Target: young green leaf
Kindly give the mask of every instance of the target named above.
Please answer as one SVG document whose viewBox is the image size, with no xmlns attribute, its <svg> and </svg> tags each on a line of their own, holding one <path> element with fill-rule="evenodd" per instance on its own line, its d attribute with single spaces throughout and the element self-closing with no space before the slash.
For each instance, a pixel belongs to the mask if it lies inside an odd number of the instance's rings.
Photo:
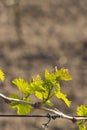
<svg viewBox="0 0 87 130">
<path fill-rule="evenodd" d="M 72 80 L 71 75 L 70 77 L 69 70 L 67 69 L 62 69 L 64 68 L 61 69 L 56 71 L 55 74 L 58 81 L 61 80 L 66 80 L 64 81 Z"/>
<path fill-rule="evenodd" d="M 68 107 L 70 107 L 71 103 L 72 102 L 68 99 L 66 94 L 59 92 L 57 92 L 56 95 L 56 97 L 63 100 Z"/>
<path fill-rule="evenodd" d="M 47 99 L 48 95 L 48 92 L 46 91 L 44 92 L 40 92 L 36 91 L 35 94 L 38 99 L 43 100 Z"/>
<path fill-rule="evenodd" d="M 26 114 L 30 114 L 32 108 L 33 107 L 27 104 L 14 104 L 16 105 L 11 105 L 11 108 L 16 108 L 17 110 L 17 114 L 20 115 Z"/>
<path fill-rule="evenodd" d="M 0 80 L 4 81 L 5 77 L 5 75 L 3 71 L 1 69 L 0 72 Z"/>
<path fill-rule="evenodd" d="M 34 93 L 37 98 L 41 100 L 42 100 L 42 103 L 44 99 L 47 98 L 48 92 L 45 86 L 44 87 L 44 82 L 40 77 L 39 75 L 36 76 L 34 76 L 30 84 L 29 85 L 30 90 L 31 88 L 31 93 Z"/>
<path fill-rule="evenodd" d="M 87 116 L 87 106 L 83 105 L 82 105 L 78 107 L 77 110 L 77 115 L 80 116 Z M 85 124 L 87 121 L 85 120 L 84 120 L 77 122 L 77 123 L 79 130 L 86 130 L 87 129 L 87 125 Z"/>
<path fill-rule="evenodd" d="M 83 121 L 79 121 L 77 124 L 77 125 L 79 129 L 80 130 L 87 130 L 86 128 L 87 128 L 84 123 Z"/>
<path fill-rule="evenodd" d="M 14 79 L 12 82 L 13 84 L 17 86 L 20 91 L 25 94 L 29 94 L 29 86 L 28 82 L 21 78 L 17 78 L 19 79 Z"/>
<path fill-rule="evenodd" d="M 40 92 L 36 91 L 35 94 L 38 99 L 43 100 L 43 96 L 42 92 Z"/>
<path fill-rule="evenodd" d="M 55 94 L 57 98 L 62 99 L 69 108 L 71 104 L 71 102 L 67 97 L 67 95 L 61 92 L 60 89 L 60 84 L 58 84 L 60 83 L 56 84 L 56 90 Z"/>
<path fill-rule="evenodd" d="M 55 86 L 56 82 L 56 77 L 54 73 L 49 73 L 49 71 L 47 70 L 45 70 L 45 77 L 46 83 L 49 83 L 46 85 L 51 86 Z"/>
<path fill-rule="evenodd" d="M 45 90 L 45 88 L 43 86 L 43 81 L 40 77 L 38 74 L 36 77 L 35 75 L 29 85 L 29 90 L 31 90 L 31 93 L 38 91 L 39 92 L 44 92 Z"/>
<path fill-rule="evenodd" d="M 78 107 L 77 110 L 77 115 L 80 116 L 87 116 L 87 106 L 83 105 L 82 105 Z"/>
<path fill-rule="evenodd" d="M 32 106 L 27 104 L 23 104 L 15 102 L 12 102 L 10 105 L 11 108 L 16 108 L 17 110 L 17 114 L 19 115 L 30 114 L 31 110 L 32 110 Z M 17 96 L 19 95 L 13 94 L 11 94 L 10 97 L 18 99 L 21 99 Z M 26 101 L 30 102 L 31 100 L 28 98 L 23 98 L 24 101 Z"/>
<path fill-rule="evenodd" d="M 21 115 L 24 114 L 30 114 L 32 107 L 30 105 L 20 104 L 19 104 L 17 108 L 18 108 L 18 112 L 17 113 Z"/>
<path fill-rule="evenodd" d="M 44 92 L 40 93 L 42 92 L 35 92 L 36 97 L 41 100 L 42 100 L 42 103 L 44 103 L 50 106 L 52 106 L 53 105 L 51 101 L 50 100 L 49 101 L 50 97 L 48 97 L 48 91 Z"/>
</svg>

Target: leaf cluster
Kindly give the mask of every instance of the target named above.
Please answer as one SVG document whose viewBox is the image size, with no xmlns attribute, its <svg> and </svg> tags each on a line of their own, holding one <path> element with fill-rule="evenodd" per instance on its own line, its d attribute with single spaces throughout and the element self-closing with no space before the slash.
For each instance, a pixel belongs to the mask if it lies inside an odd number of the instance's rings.
<svg viewBox="0 0 87 130">
<path fill-rule="evenodd" d="M 51 106 L 54 104 L 51 102 L 51 98 L 54 96 L 59 99 L 60 99 L 65 102 L 65 104 L 69 107 L 71 103 L 72 102 L 68 99 L 66 94 L 62 93 L 61 88 L 60 81 L 63 80 L 67 81 L 72 79 L 70 75 L 68 70 L 67 69 L 63 69 L 57 70 L 53 72 L 50 73 L 46 68 L 45 73 L 44 79 L 40 79 L 42 78 L 38 75 L 37 76 L 33 76 L 31 81 L 29 82 L 28 82 L 25 80 L 21 78 L 17 78 L 13 80 L 12 79 L 12 83 L 16 86 L 17 86 L 17 87 L 21 93 L 22 96 L 20 97 L 17 96 L 19 95 L 14 94 L 10 96 L 16 98 L 21 99 L 27 101 L 32 101 L 31 96 L 32 94 L 36 96 L 35 97 L 43 104 L 46 104 L 50 106 Z M 30 112 L 32 108 L 28 104 L 28 109 L 27 111 L 27 106 L 23 104 L 11 104 L 11 107 L 14 108 L 16 107 L 18 109 L 17 113 L 20 114 L 26 114 Z M 26 111 L 22 111 L 22 109 L 24 110 Z M 21 108 L 21 112 L 20 110 Z"/>
<path fill-rule="evenodd" d="M 44 105 L 52 106 L 53 104 L 53 102 L 51 100 L 52 97 L 57 97 L 55 98 L 62 100 L 69 108 L 71 104 L 71 102 L 68 98 L 66 94 L 61 91 L 61 81 L 67 81 L 72 80 L 72 77 L 71 77 L 68 69 L 60 68 L 62 69 L 56 69 L 52 72 L 48 72 L 50 71 L 47 69 L 45 71 L 44 75 L 44 79 L 41 78 L 40 75 L 33 76 L 30 82 L 29 82 L 22 78 L 16 78 L 12 80 L 12 84 L 16 86 L 21 94 L 20 95 L 20 96 L 16 94 L 11 94 L 10 97 L 15 99 L 19 99 L 24 101 L 31 102 L 31 103 L 34 102 L 32 98 L 32 95 L 34 95 L 41 104 Z M 22 114 L 30 114 L 30 113 L 33 108 L 33 106 L 29 104 L 24 104 L 16 102 L 12 102 L 10 105 L 11 108 L 16 108 L 17 110 L 17 114 L 21 115 Z M 80 116 L 87 116 L 87 106 L 83 105 L 82 105 L 77 108 L 77 115 Z M 79 129 L 80 130 L 86 130 L 87 126 L 86 125 L 87 120 L 77 121 L 77 125 Z M 0 80 L 4 81 L 5 77 L 4 71 L 0 70 Z"/>
</svg>

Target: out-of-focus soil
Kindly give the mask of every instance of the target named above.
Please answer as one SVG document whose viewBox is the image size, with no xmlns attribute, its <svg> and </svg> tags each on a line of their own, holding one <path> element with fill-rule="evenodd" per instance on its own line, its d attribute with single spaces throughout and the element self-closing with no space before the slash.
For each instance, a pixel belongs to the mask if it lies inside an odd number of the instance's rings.
<svg viewBox="0 0 87 130">
<path fill-rule="evenodd" d="M 33 75 L 38 74 L 43 75 L 46 68 L 52 71 L 56 64 L 59 68 L 64 67 L 69 69 L 72 76 L 73 80 L 63 84 L 62 89 L 64 92 L 68 94 L 69 99 L 72 100 L 72 105 L 70 109 L 65 106 L 62 102 L 53 99 L 55 106 L 65 113 L 70 115 L 76 115 L 76 110 L 77 106 L 83 104 L 87 105 L 87 90 L 86 86 L 87 82 L 86 78 L 87 74 L 87 51 L 86 53 L 87 47 L 87 0 L 20 0 L 19 4 L 11 4 L 12 1 L 8 0 L 0 0 L 0 68 L 5 72 L 6 78 L 5 83 L 0 83 L 0 92 L 8 96 L 11 93 L 16 93 L 18 92 L 16 87 L 12 86 L 11 81 L 14 78 L 21 77 L 29 81 Z M 47 119 L 37 118 L 0 118 L 0 130 L 11 130 L 9 129 L 18 130 L 42 130 L 41 125 L 47 121 Z M 55 121 L 51 121 L 50 125 L 48 130 L 77 130 L 76 125 L 69 121 L 61 119 L 56 119 Z M 9 108 L 7 104 L 5 104 L 0 98 L 0 114 L 16 114 L 16 111 Z M 43 111 L 34 110 L 31 114 L 43 114 Z"/>
</svg>

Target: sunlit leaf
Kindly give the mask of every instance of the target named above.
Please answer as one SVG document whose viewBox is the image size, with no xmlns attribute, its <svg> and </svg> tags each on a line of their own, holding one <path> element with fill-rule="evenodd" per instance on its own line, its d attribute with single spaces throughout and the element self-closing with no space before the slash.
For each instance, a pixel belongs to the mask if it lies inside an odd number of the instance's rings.
<svg viewBox="0 0 87 130">
<path fill-rule="evenodd" d="M 61 93 L 56 93 L 56 97 L 63 100 L 68 107 L 70 107 L 71 103 L 72 102 L 68 100 L 70 99 L 68 99 L 66 94 L 59 92 Z"/>
<path fill-rule="evenodd" d="M 40 92 L 36 91 L 35 94 L 38 99 L 42 100 L 43 98 L 43 94 Z"/>
<path fill-rule="evenodd" d="M 0 72 L 0 80 L 4 81 L 5 77 L 5 75 L 3 71 L 1 69 Z"/>
<path fill-rule="evenodd" d="M 10 107 L 18 109 L 17 110 L 17 114 L 20 115 L 26 114 L 30 114 L 32 107 L 30 105 L 26 104 L 17 104 L 16 106 L 16 104 Z"/>
<path fill-rule="evenodd" d="M 79 130 L 87 130 L 86 127 L 87 129 L 87 127 L 82 121 L 78 121 L 80 122 L 77 122 L 77 127 L 78 125 Z"/>
<path fill-rule="evenodd" d="M 31 110 L 32 110 L 32 106 L 27 104 L 18 103 L 16 102 L 12 102 L 10 105 L 11 108 L 16 108 L 17 110 L 17 114 L 19 115 L 30 114 Z M 27 98 L 23 98 L 22 100 L 29 102 L 31 102 L 31 100 Z M 16 94 L 12 94 L 11 97 L 13 97 L 17 99 L 18 96 Z M 18 97 L 18 99 L 19 99 L 19 98 Z"/>
<path fill-rule="evenodd" d="M 25 94 L 28 94 L 29 92 L 29 86 L 28 82 L 21 78 L 17 78 L 19 79 L 14 79 L 12 82 L 13 84 L 17 86 L 20 91 Z"/>
<path fill-rule="evenodd" d="M 45 88 L 43 86 L 43 81 L 40 77 L 39 75 L 35 76 L 34 76 L 30 84 L 29 85 L 29 86 L 32 90 L 34 93 L 36 91 L 41 92 L 45 91 Z"/>
<path fill-rule="evenodd" d="M 72 78 L 71 77 L 68 69 L 60 69 L 61 70 L 57 70 L 55 73 L 56 76 L 58 80 L 66 80 L 64 81 L 72 80 Z"/>
<path fill-rule="evenodd" d="M 47 70 L 45 70 L 45 78 L 48 84 L 48 86 L 54 86 L 56 83 L 56 78 L 54 73 L 49 73 L 49 71 Z"/>
<path fill-rule="evenodd" d="M 17 108 L 18 109 L 17 113 L 21 115 L 24 114 L 30 114 L 32 107 L 30 105 L 20 104 L 19 104 Z"/>
<path fill-rule="evenodd" d="M 43 100 L 41 99 L 46 99 L 48 95 L 48 92 L 40 92 L 36 91 L 35 94 L 37 98 Z"/>
<path fill-rule="evenodd" d="M 77 110 L 77 115 L 80 116 L 87 116 L 87 106 L 83 105 L 82 105 L 78 107 Z M 79 130 L 86 130 L 87 129 L 87 125 L 85 124 L 87 121 L 85 120 L 84 120 L 77 122 L 77 123 Z"/>
<path fill-rule="evenodd" d="M 87 106 L 83 105 L 82 105 L 78 107 L 77 110 L 77 115 L 80 116 L 87 116 Z"/>
<path fill-rule="evenodd" d="M 67 95 L 61 92 L 60 89 L 60 84 L 57 84 L 56 87 L 56 92 L 55 93 L 56 97 L 64 101 L 67 106 L 70 107 L 71 103 L 71 102 L 67 97 Z"/>
<path fill-rule="evenodd" d="M 55 87 L 56 87 L 56 91 L 58 94 L 61 90 L 61 88 L 60 83 L 57 83 Z"/>
</svg>

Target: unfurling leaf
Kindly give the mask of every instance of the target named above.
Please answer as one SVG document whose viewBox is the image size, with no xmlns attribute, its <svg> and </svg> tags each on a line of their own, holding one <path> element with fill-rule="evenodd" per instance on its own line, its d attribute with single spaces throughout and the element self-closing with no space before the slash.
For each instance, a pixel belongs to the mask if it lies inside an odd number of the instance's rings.
<svg viewBox="0 0 87 130">
<path fill-rule="evenodd" d="M 54 73 L 49 73 L 49 71 L 47 70 L 45 70 L 45 78 L 47 85 L 52 86 L 54 86 L 56 83 L 56 77 Z"/>
<path fill-rule="evenodd" d="M 56 71 L 55 74 L 57 79 L 60 80 L 66 80 L 64 81 L 72 80 L 71 75 L 70 77 L 69 70 L 67 69 L 62 69 L 64 68 L 61 69 Z"/>
<path fill-rule="evenodd" d="M 43 81 L 39 75 L 35 76 L 34 76 L 30 84 L 29 83 L 29 88 L 30 88 L 32 92 L 39 91 L 37 92 L 42 92 L 46 89 L 43 87 Z"/>
</svg>

